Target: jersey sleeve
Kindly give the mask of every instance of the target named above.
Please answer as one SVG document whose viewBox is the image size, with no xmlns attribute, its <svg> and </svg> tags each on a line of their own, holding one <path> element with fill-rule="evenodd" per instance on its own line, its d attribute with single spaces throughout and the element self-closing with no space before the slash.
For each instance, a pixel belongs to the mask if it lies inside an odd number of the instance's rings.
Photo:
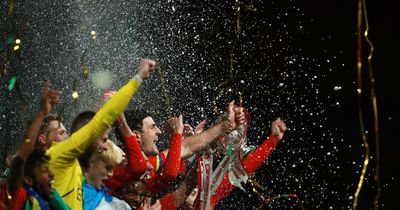
<svg viewBox="0 0 400 210">
<path fill-rule="evenodd" d="M 257 149 L 244 160 L 241 161 L 244 168 L 247 173 L 252 173 L 256 171 L 263 163 L 275 149 L 277 145 L 280 141 L 272 133 Z M 229 175 L 230 174 L 226 173 L 221 183 L 211 198 L 211 205 L 215 205 L 230 194 L 234 190 L 235 186 L 230 183 L 229 179 Z"/>
</svg>

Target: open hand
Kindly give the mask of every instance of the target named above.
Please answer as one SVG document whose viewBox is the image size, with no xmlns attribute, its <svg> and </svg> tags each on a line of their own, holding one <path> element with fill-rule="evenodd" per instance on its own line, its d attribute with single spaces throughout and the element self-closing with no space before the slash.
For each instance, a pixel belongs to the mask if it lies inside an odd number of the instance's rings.
<svg viewBox="0 0 400 210">
<path fill-rule="evenodd" d="M 50 86 L 50 81 L 47 81 L 44 86 L 41 98 L 41 112 L 43 112 L 46 116 L 49 112 L 50 113 L 52 106 L 59 103 L 60 93 L 60 91 L 53 90 L 49 88 Z"/>
</svg>

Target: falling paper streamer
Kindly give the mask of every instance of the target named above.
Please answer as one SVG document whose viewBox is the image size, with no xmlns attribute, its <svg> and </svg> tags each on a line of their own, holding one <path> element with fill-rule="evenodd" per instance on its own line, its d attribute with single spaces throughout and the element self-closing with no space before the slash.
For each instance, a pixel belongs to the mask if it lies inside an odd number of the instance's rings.
<svg viewBox="0 0 400 210">
<path fill-rule="evenodd" d="M 368 57 L 368 69 L 370 80 L 370 85 L 371 97 L 373 108 L 374 129 L 375 133 L 376 154 L 375 167 L 375 177 L 374 177 L 377 187 L 377 193 L 373 200 L 374 209 L 378 209 L 378 202 L 381 192 L 381 187 L 379 173 L 380 150 L 379 129 L 378 121 L 377 102 L 375 90 L 375 80 L 374 75 L 372 69 L 372 58 L 374 47 L 372 43 L 368 37 L 369 28 L 367 12 L 366 5 L 364 0 L 359 0 L 358 3 L 357 31 L 357 81 L 358 111 L 359 119 L 361 136 L 365 150 L 365 154 L 364 159 L 363 166 L 360 177 L 354 197 L 353 206 L 353 210 L 357 209 L 359 194 L 360 194 L 368 167 L 370 155 L 370 151 L 369 144 L 365 130 L 364 115 L 362 109 L 362 65 L 363 61 L 362 54 L 362 18 L 364 13 L 364 17 L 366 28 L 364 32 L 364 36 L 366 40 L 370 47 L 370 51 Z"/>
<path fill-rule="evenodd" d="M 156 68 L 157 71 L 161 82 L 162 87 L 163 97 L 165 103 L 167 107 L 167 112 L 169 117 L 170 115 L 172 118 L 172 113 L 173 109 L 170 102 L 169 91 L 167 89 L 166 83 L 165 83 L 163 71 L 160 64 L 157 63 L 155 68 Z"/>
<path fill-rule="evenodd" d="M 305 210 L 305 208 L 303 204 L 298 195 L 293 193 L 289 194 L 267 195 L 269 196 L 264 195 L 263 192 L 259 192 L 262 191 L 266 191 L 265 188 L 260 185 L 258 181 L 254 178 L 254 174 L 250 174 L 249 177 L 249 181 L 252 187 L 253 192 L 256 193 L 263 203 L 255 209 L 259 210 L 263 209 L 264 205 L 269 203 L 277 199 L 282 199 L 280 198 L 289 199 L 295 199 L 302 210 Z"/>
<path fill-rule="evenodd" d="M 14 0 L 10 0 L 9 3 L 9 7 L 8 14 L 9 16 L 13 16 L 14 14 L 14 3 L 15 1 Z"/>
<path fill-rule="evenodd" d="M 381 194 L 382 188 L 380 181 L 380 134 L 379 129 L 378 116 L 377 99 L 375 91 L 375 79 L 374 74 L 372 70 L 372 58 L 374 50 L 374 46 L 372 42 L 368 37 L 369 29 L 368 17 L 367 12 L 365 0 L 363 0 L 364 17 L 366 28 L 364 34 L 365 39 L 370 47 L 370 51 L 367 60 L 367 64 L 370 80 L 371 97 L 373 108 L 373 116 L 375 136 L 375 145 L 376 149 L 375 160 L 376 158 L 375 165 L 375 174 L 374 179 L 376 183 L 377 188 L 377 192 L 373 202 L 374 209 L 378 209 L 379 198 Z"/>
<path fill-rule="evenodd" d="M 80 58 L 80 65 L 82 72 L 85 77 L 88 77 L 89 73 L 89 67 L 86 65 L 85 60 L 89 53 L 89 52 L 97 37 L 97 35 L 96 31 L 91 31 L 91 40 L 89 44 L 85 49 L 81 57 Z"/>
</svg>

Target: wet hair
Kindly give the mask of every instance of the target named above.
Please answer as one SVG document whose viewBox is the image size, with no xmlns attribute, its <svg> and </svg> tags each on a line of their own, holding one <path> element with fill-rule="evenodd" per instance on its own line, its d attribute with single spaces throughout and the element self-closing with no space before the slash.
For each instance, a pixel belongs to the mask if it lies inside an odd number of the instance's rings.
<svg viewBox="0 0 400 210">
<path fill-rule="evenodd" d="M 133 130 L 141 130 L 143 125 L 143 120 L 147 117 L 151 117 L 152 115 L 149 111 L 142 109 L 138 109 L 134 110 L 128 110 L 125 112 L 125 116 L 129 127 Z"/>
<path fill-rule="evenodd" d="M 141 131 L 143 124 L 143 119 L 145 119 L 147 117 L 151 117 L 152 115 L 152 113 L 146 110 L 142 109 L 135 109 L 133 110 L 126 110 L 124 113 L 127 123 L 129 127 L 132 131 L 135 130 Z M 123 136 L 121 134 L 117 128 L 116 131 L 116 138 L 122 141 L 123 140 Z"/>
<path fill-rule="evenodd" d="M 35 179 L 34 176 L 34 172 L 35 168 L 39 167 L 44 164 L 48 164 L 48 162 L 50 159 L 50 157 L 49 156 L 45 154 L 45 152 L 35 148 L 30 154 L 27 159 L 24 168 L 24 175 L 32 178 Z"/>
<path fill-rule="evenodd" d="M 47 136 L 47 135 L 49 131 L 49 126 L 50 122 L 55 121 L 59 121 L 57 122 L 62 123 L 63 121 L 62 117 L 59 116 L 55 114 L 48 114 L 44 119 L 41 124 L 39 132 L 39 134 L 43 134 Z"/>
<path fill-rule="evenodd" d="M 77 115 L 73 121 L 71 128 L 71 133 L 73 133 L 75 132 L 85 125 L 94 117 L 96 113 L 92 111 L 86 111 Z"/>
</svg>

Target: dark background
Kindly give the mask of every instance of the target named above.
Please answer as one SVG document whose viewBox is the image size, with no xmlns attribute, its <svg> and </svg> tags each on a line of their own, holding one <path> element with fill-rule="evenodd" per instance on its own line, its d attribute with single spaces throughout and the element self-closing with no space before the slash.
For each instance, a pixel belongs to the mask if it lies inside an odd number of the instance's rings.
<svg viewBox="0 0 400 210">
<path fill-rule="evenodd" d="M 64 115 L 67 128 L 75 114 L 88 109 L 96 110 L 103 90 L 119 88 L 132 75 L 138 58 L 146 56 L 156 59 L 160 64 L 168 93 L 169 105 L 163 98 L 162 82 L 156 71 L 152 79 L 144 85 L 129 107 L 141 106 L 149 108 L 156 113 L 156 120 L 162 128 L 168 115 L 167 108 L 171 107 L 174 114 L 183 113 L 187 122 L 193 125 L 206 118 L 210 126 L 217 117 L 212 114 L 211 103 L 222 89 L 218 87 L 223 81 L 229 81 L 232 87 L 243 92 L 243 104 L 251 113 L 251 125 L 248 135 L 250 145 L 259 145 L 269 134 L 269 125 L 277 117 L 282 117 L 289 128 L 284 139 L 265 163 L 254 175 L 265 189 L 259 191 L 267 197 L 291 193 L 299 195 L 299 200 L 280 198 L 263 205 L 257 194 L 252 192 L 250 184 L 245 184 L 246 194 L 239 189 L 218 205 L 218 209 L 300 209 L 299 201 L 307 209 L 351 209 L 354 195 L 363 165 L 365 152 L 362 140 L 358 115 L 360 102 L 367 132 L 371 156 L 358 204 L 358 209 L 373 209 L 372 202 L 377 190 L 374 178 L 377 157 L 373 121 L 373 112 L 370 96 L 370 78 L 367 73 L 366 62 L 369 47 L 363 38 L 363 96 L 361 102 L 357 98 L 356 44 L 357 34 L 357 1 L 256 1 L 250 2 L 258 9 L 254 12 L 241 8 L 241 32 L 234 47 L 236 36 L 236 14 L 234 1 L 203 1 L 199 2 L 163 1 L 65 1 L 61 2 L 45 1 L 36 2 L 18 1 L 15 5 L 14 18 L 7 15 L 8 2 L 1 2 L 1 44 L 0 136 L 3 155 L 12 150 L 28 119 L 32 118 L 37 107 L 40 90 L 45 80 L 51 79 L 53 87 L 63 90 L 62 104 L 53 111 Z M 372 63 L 376 84 L 380 138 L 380 179 L 382 190 L 379 207 L 383 209 L 396 209 L 396 191 L 399 186 L 397 139 L 395 133 L 399 120 L 399 94 L 395 76 L 399 44 L 398 10 L 400 4 L 396 1 L 374 1 L 366 1 L 370 29 L 369 36 L 375 47 Z M 22 38 L 22 49 L 15 54 L 6 40 L 10 33 Z M 83 76 L 79 64 L 85 49 L 89 50 L 84 62 L 91 70 L 88 78 Z M 19 90 L 7 91 L 11 75 L 17 75 Z M 106 72 L 105 80 L 108 86 L 96 85 L 96 72 Z M 74 80 L 80 95 L 79 101 L 73 101 L 70 96 Z M 92 29 L 99 33 L 95 42 L 91 41 L 89 34 Z M 230 57 L 232 51 L 235 62 L 230 71 Z M 159 146 L 164 149 L 169 143 L 162 139 Z"/>
</svg>

